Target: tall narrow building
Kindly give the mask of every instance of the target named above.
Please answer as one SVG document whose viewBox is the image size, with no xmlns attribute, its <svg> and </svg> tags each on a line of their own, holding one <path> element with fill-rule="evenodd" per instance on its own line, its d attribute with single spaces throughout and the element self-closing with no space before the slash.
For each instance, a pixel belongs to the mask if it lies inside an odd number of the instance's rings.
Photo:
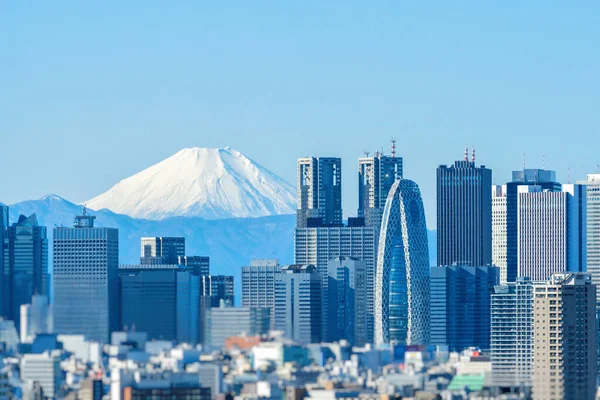
<svg viewBox="0 0 600 400">
<path fill-rule="evenodd" d="M 375 156 L 359 158 L 358 163 L 358 176 L 359 182 L 358 193 L 359 199 L 358 218 L 364 218 L 366 226 L 370 226 L 379 229 L 387 196 L 393 184 L 403 176 L 403 161 L 401 157 L 391 156 L 387 156 L 376 154 Z"/>
<path fill-rule="evenodd" d="M 417 184 L 410 180 L 400 179 L 393 184 L 386 200 L 382 221 L 377 260 L 375 287 L 375 343 L 386 343 L 393 341 L 412 345 L 429 343 L 429 262 L 426 220 L 420 191 Z"/>
<path fill-rule="evenodd" d="M 490 265 L 492 261 L 492 218 L 491 214 L 492 204 L 491 196 L 492 176 L 492 171 L 481 164 L 478 168 L 475 163 L 475 154 L 473 149 L 472 159 L 468 160 L 468 151 L 465 151 L 465 157 L 463 161 L 456 161 L 453 166 L 440 165 L 437 170 L 437 265 L 462 265 L 477 266 Z"/>
<path fill-rule="evenodd" d="M 35 213 L 27 217 L 21 214 L 18 221 L 8 228 L 8 245 L 5 251 L 9 274 L 8 278 L 9 308 L 8 318 L 14 321 L 16 326 L 20 328 L 20 309 L 22 305 L 29 303 L 33 295 L 49 295 L 50 280 L 48 270 L 48 244 L 46 226 L 40 226 Z"/>
<path fill-rule="evenodd" d="M 556 192 L 561 190 L 561 184 L 556 181 L 556 175 L 554 171 L 541 169 L 524 169 L 523 171 L 512 171 L 512 181 L 506 184 L 506 276 L 507 282 L 515 282 L 518 275 L 518 259 L 519 227 L 518 194 L 520 186 L 539 186 L 542 191 Z"/>
<path fill-rule="evenodd" d="M 586 207 L 585 220 L 586 226 L 586 270 L 591 275 L 593 284 L 597 286 L 600 285 L 600 172 L 586 175 L 586 180 L 577 183 L 585 186 Z M 597 303 L 600 304 L 600 291 L 598 295 Z"/>
<path fill-rule="evenodd" d="M 119 249 L 118 228 L 94 228 L 95 217 L 88 215 L 84 206 L 82 215 L 75 217 L 73 228 L 61 227 L 54 228 L 53 241 L 54 318 L 55 332 L 61 334 L 83 334 L 89 340 L 109 343 L 110 333 L 119 329 L 118 257 Z"/>
<path fill-rule="evenodd" d="M 275 329 L 283 331 L 286 337 L 304 344 L 322 342 L 322 279 L 314 265 L 289 265 L 282 267 L 282 273 L 276 277 L 275 290 Z"/>
<path fill-rule="evenodd" d="M 492 185 L 492 264 L 496 266 L 500 269 L 500 284 L 503 285 L 507 283 L 507 213 L 506 190 L 506 185 Z"/>
<path fill-rule="evenodd" d="M 492 365 L 492 382 L 494 386 L 498 386 L 508 391 L 518 389 L 524 395 L 530 392 L 532 383 L 534 334 L 533 330 L 534 290 L 536 283 L 527 278 L 517 278 L 517 282 L 496 286 L 491 298 L 490 357 Z"/>
<path fill-rule="evenodd" d="M 564 184 L 561 191 L 547 191 L 536 185 L 518 186 L 518 245 L 517 249 L 519 277 L 529 277 L 534 280 L 547 280 L 553 273 L 580 272 L 585 271 L 585 223 L 583 216 L 585 209 L 585 196 L 581 185 Z"/>
<path fill-rule="evenodd" d="M 328 157 L 308 157 L 298 159 L 297 168 L 297 197 L 298 201 L 297 216 L 297 227 L 302 228 L 318 226 L 341 226 L 342 222 L 341 159 Z"/>
<path fill-rule="evenodd" d="M 594 399 L 596 394 L 597 356 L 596 297 L 596 285 L 592 284 L 591 276 L 585 273 L 553 274 L 546 284 L 534 287 L 534 312 L 533 373 L 532 399 L 537 400 L 571 399 L 575 400 Z"/>
<path fill-rule="evenodd" d="M 8 245 L 7 241 L 9 217 L 9 207 L 1 203 L 0 204 L 0 291 L 1 289 L 0 298 L 0 316 L 5 318 L 8 317 L 9 309 L 9 288 L 10 282 L 8 278 L 9 274 L 9 270 L 5 259 L 7 255 L 5 253 Z"/>
<path fill-rule="evenodd" d="M 274 325 L 275 278 L 281 273 L 281 267 L 276 259 L 256 259 L 251 261 L 249 266 L 242 266 L 242 307 L 249 308 L 268 308 L 271 313 L 271 324 Z"/>
</svg>

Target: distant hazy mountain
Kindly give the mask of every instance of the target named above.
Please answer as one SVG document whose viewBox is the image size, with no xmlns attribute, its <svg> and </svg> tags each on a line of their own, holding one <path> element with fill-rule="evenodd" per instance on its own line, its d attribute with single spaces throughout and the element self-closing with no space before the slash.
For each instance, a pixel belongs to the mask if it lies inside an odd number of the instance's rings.
<svg viewBox="0 0 600 400">
<path fill-rule="evenodd" d="M 296 207 L 295 190 L 290 184 L 236 150 L 227 147 L 219 149 L 197 148 L 183 149 L 172 156 L 118 183 L 106 192 L 86 201 L 88 207 L 97 210 L 106 208 L 114 212 L 137 218 L 154 219 L 162 219 L 176 216 L 199 217 L 210 219 L 258 217 L 294 213 Z"/>
</svg>

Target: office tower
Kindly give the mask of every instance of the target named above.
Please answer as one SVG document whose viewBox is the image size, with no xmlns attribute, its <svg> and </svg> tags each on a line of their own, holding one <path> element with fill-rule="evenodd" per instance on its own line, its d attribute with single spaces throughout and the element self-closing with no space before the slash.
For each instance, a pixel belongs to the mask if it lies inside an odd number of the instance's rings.
<svg viewBox="0 0 600 400">
<path fill-rule="evenodd" d="M 183 265 L 187 267 L 193 268 L 196 274 L 201 276 L 206 275 L 210 275 L 210 258 L 206 256 L 178 256 L 178 264 Z"/>
<path fill-rule="evenodd" d="M 430 307 L 431 312 L 430 333 L 430 344 L 437 345 L 447 345 L 451 351 L 461 351 L 466 348 L 474 346 L 486 351 L 490 350 L 490 301 L 495 286 L 499 284 L 499 271 L 498 267 L 445 266 L 431 267 L 430 290 Z"/>
<path fill-rule="evenodd" d="M 194 268 L 173 265 L 121 265 L 119 269 L 121 318 L 121 326 L 124 331 L 132 330 L 147 333 L 149 339 L 172 340 L 194 344 L 198 342 L 200 302 L 201 288 L 201 277 L 195 274 Z"/>
<path fill-rule="evenodd" d="M 275 287 L 275 329 L 283 331 L 287 338 L 304 343 L 319 343 L 322 338 L 322 279 L 314 265 L 290 265 L 282 267 L 282 273 L 276 276 Z"/>
<path fill-rule="evenodd" d="M 391 341 L 409 344 L 427 344 L 429 340 L 429 262 L 426 220 L 420 191 L 417 184 L 410 180 L 400 179 L 393 184 L 386 201 L 383 215 L 377 260 L 375 296 L 375 343 L 387 343 Z"/>
<path fill-rule="evenodd" d="M 327 298 L 327 284 L 328 262 L 338 257 L 352 257 L 366 262 L 367 312 L 367 326 L 368 342 L 372 341 L 374 289 L 375 237 L 374 227 L 356 226 L 354 227 L 336 227 L 300 228 L 295 230 L 295 263 L 301 265 L 314 265 L 323 280 L 323 303 Z M 324 330 L 327 326 L 327 308 L 325 308 L 323 318 Z"/>
<path fill-rule="evenodd" d="M 500 269 L 500 284 L 503 285 L 507 283 L 507 208 L 506 185 L 492 185 L 492 264 Z"/>
<path fill-rule="evenodd" d="M 6 280 L 8 293 L 7 317 L 15 322 L 16 326 L 20 328 L 20 306 L 29 302 L 34 294 L 49 295 L 48 252 L 48 245 L 46 227 L 40 226 L 35 213 L 27 217 L 21 214 L 18 221 L 7 229 L 8 244 L 5 254 L 9 273 Z"/>
<path fill-rule="evenodd" d="M 366 226 L 374 227 L 378 229 L 380 225 L 384 207 L 390 189 L 396 180 L 401 179 L 403 175 L 403 161 L 401 157 L 389 156 L 385 156 L 378 153 L 373 157 L 363 157 L 358 160 L 359 197 L 358 218 L 364 218 Z"/>
<path fill-rule="evenodd" d="M 215 275 L 201 276 L 201 295 L 210 299 L 210 307 L 219 307 L 222 302 L 230 306 L 234 305 L 234 276 Z"/>
<path fill-rule="evenodd" d="M 298 159 L 297 166 L 297 196 L 298 200 L 297 219 L 297 228 L 303 228 L 314 226 L 342 226 L 341 159 L 328 157 L 308 157 Z"/>
<path fill-rule="evenodd" d="M 518 191 L 520 186 L 537 186 L 541 187 L 542 191 L 548 191 L 552 192 L 561 191 L 561 184 L 556 181 L 555 172 L 550 170 L 536 169 L 525 169 L 522 171 L 512 171 L 512 182 L 506 183 L 506 206 L 507 212 L 506 233 L 506 258 L 507 282 L 515 282 L 518 275 L 518 244 L 519 240 L 518 201 Z"/>
<path fill-rule="evenodd" d="M 478 168 L 475 163 L 474 149 L 471 161 L 468 160 L 468 151 L 465 152 L 465 157 L 463 161 L 455 161 L 453 166 L 440 165 L 437 170 L 437 265 L 455 265 L 482 266 L 492 264 L 492 236 L 491 197 L 492 171 L 481 164 Z"/>
<path fill-rule="evenodd" d="M 114 367 L 111 372 L 110 395 L 110 400 L 140 400 L 144 399 L 161 400 L 174 400 L 178 399 L 193 400 L 211 400 L 211 389 L 207 387 L 202 387 L 198 379 L 198 374 L 189 372 L 165 370 L 161 369 L 157 370 L 129 369 Z"/>
<path fill-rule="evenodd" d="M 170 265 L 177 264 L 179 256 L 185 256 L 185 237 L 141 237 L 141 264 L 157 264 Z"/>
<path fill-rule="evenodd" d="M 533 345 L 534 358 L 532 395 L 534 400 L 573 399 L 595 399 L 596 389 L 597 359 L 596 298 L 596 285 L 592 284 L 591 276 L 585 273 L 553 274 L 547 283 L 535 287 L 534 296 L 534 329 L 535 339 Z"/>
<path fill-rule="evenodd" d="M 46 333 L 53 333 L 53 322 L 52 307 L 49 303 L 48 297 L 43 295 L 34 295 L 31 299 L 31 304 L 22 304 L 20 310 L 20 337 L 22 343 L 31 343 L 36 335 Z"/>
<path fill-rule="evenodd" d="M 53 243 L 54 316 L 54 331 L 60 334 L 83 334 L 89 340 L 107 343 L 111 332 L 119 329 L 118 250 L 119 246 L 118 229 L 94 227 L 95 217 L 88 215 L 84 206 L 82 215 L 75 217 L 73 228 L 61 227 L 54 228 Z"/>
<path fill-rule="evenodd" d="M 554 273 L 577 272 L 585 271 L 585 222 L 582 217 L 585 208 L 583 191 L 584 187 L 580 185 L 563 185 L 562 191 L 552 192 L 543 190 L 539 185 L 518 186 L 518 276 L 527 277 L 536 280 L 546 280 Z"/>
<path fill-rule="evenodd" d="M 14 321 L 10 320 L 5 320 L 0 317 L 0 349 L 2 349 L 2 344 L 7 351 L 7 353 L 17 351 L 19 343 L 19 337 Z"/>
<path fill-rule="evenodd" d="M 585 187 L 586 205 L 585 222 L 586 226 L 586 270 L 592 277 L 593 284 L 597 286 L 600 285 L 600 173 L 587 174 L 585 181 L 577 182 Z M 597 303 L 600 303 L 600 292 L 599 290 Z"/>
<path fill-rule="evenodd" d="M 1 292 L 0 297 L 0 316 L 7 318 L 9 316 L 10 308 L 9 309 L 10 279 L 9 281 L 10 271 L 7 264 L 5 266 L 5 258 L 8 254 L 5 254 L 8 244 L 7 232 L 9 220 L 9 207 L 1 203 L 0 204 L 0 288 Z"/>
<path fill-rule="evenodd" d="M 218 394 L 223 393 L 223 373 L 221 365 L 212 363 L 200 363 L 193 366 L 187 368 L 192 370 L 189 371 L 198 373 L 199 377 L 199 382 L 201 387 L 210 388 L 211 392 L 211 398 L 214 400 L 216 399 Z"/>
<path fill-rule="evenodd" d="M 258 259 L 256 260 L 251 260 L 250 265 L 242 267 L 242 307 L 269 308 L 271 311 L 271 323 L 274 327 L 275 277 L 282 272 L 277 259 Z"/>
<path fill-rule="evenodd" d="M 62 382 L 62 371 L 60 367 L 60 356 L 57 354 L 51 354 L 47 352 L 42 354 L 26 354 L 21 358 L 20 369 L 22 382 L 38 382 L 43 390 L 44 398 L 52 399 L 59 390 Z"/>
<path fill-rule="evenodd" d="M 328 313 L 330 317 L 328 321 L 327 336 L 323 339 L 328 342 L 337 342 L 344 339 L 356 346 L 361 346 L 367 343 L 366 309 L 367 305 L 366 298 L 366 262 L 352 257 L 338 257 L 328 262 L 328 298 L 325 306 L 329 308 Z"/>
<path fill-rule="evenodd" d="M 517 282 L 496 286 L 491 298 L 490 357 L 492 364 L 492 385 L 513 390 L 518 387 L 525 392 L 529 392 L 531 387 L 531 380 L 533 364 L 533 346 L 534 342 L 533 327 L 533 294 L 536 282 L 532 282 L 529 278 L 517 278 Z"/>
<path fill-rule="evenodd" d="M 237 336 L 241 334 L 252 335 L 258 335 L 267 333 L 270 327 L 270 310 L 265 308 L 244 308 L 222 307 L 214 307 L 207 310 L 205 329 L 205 345 L 213 349 L 220 349 L 224 347 L 226 339 L 233 336 Z"/>
</svg>

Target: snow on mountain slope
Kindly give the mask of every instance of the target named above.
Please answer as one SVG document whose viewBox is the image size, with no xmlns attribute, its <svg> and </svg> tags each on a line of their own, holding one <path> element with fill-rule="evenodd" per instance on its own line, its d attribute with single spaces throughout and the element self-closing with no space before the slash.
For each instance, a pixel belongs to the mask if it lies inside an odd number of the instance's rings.
<svg viewBox="0 0 600 400">
<path fill-rule="evenodd" d="M 175 216 L 192 216 L 210 219 L 259 217 L 263 216 L 294 213 L 296 207 L 295 190 L 291 185 L 236 150 L 227 147 L 219 149 L 197 148 L 184 149 L 163 161 L 119 182 L 106 192 L 86 202 L 87 206 L 97 210 L 106 208 L 116 213 L 125 214 L 135 218 L 160 219 Z"/>
</svg>

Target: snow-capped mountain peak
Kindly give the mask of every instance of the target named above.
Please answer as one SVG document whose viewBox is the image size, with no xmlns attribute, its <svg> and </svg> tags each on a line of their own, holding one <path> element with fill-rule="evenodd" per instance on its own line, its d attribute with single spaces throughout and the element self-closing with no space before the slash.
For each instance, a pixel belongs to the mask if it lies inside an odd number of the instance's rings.
<svg viewBox="0 0 600 400">
<path fill-rule="evenodd" d="M 136 218 L 159 219 L 174 216 L 196 216 L 209 219 L 257 217 L 270 215 L 294 213 L 296 204 L 294 187 L 235 149 L 227 148 L 187 148 L 160 162 L 136 174 L 121 181 L 104 193 L 85 202 L 89 208 L 96 210 L 106 208 L 114 212 L 128 215 Z"/>
</svg>

